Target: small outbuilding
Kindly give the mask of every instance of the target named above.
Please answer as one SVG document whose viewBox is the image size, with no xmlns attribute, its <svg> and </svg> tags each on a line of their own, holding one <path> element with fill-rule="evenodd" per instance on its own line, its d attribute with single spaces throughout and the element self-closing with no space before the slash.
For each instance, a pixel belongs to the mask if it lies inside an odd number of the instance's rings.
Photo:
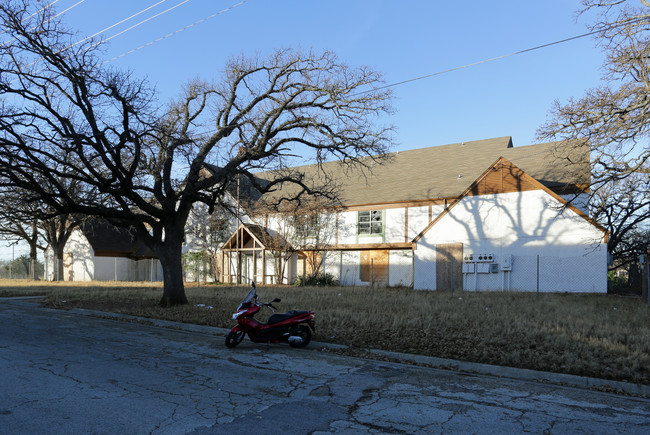
<svg viewBox="0 0 650 435">
<path fill-rule="evenodd" d="M 51 248 L 46 249 L 45 258 L 45 276 L 47 280 L 82 281 L 162 281 L 162 267 L 154 252 L 135 236 L 135 232 L 124 228 L 115 227 L 107 222 L 99 219 L 92 219 L 83 223 L 73 231 L 65 246 L 62 261 L 62 267 L 57 267 L 57 260 Z M 62 277 L 57 277 L 57 272 L 62 273 Z"/>
</svg>

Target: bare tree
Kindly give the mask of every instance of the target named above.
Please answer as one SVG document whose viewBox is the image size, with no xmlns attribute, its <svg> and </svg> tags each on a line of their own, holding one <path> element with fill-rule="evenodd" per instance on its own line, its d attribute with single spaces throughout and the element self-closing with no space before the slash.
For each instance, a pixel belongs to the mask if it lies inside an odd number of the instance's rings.
<svg viewBox="0 0 650 435">
<path fill-rule="evenodd" d="M 203 203 L 211 210 L 222 201 L 231 181 L 241 174 L 262 194 L 290 184 L 296 186 L 292 200 L 305 195 L 331 196 L 329 186 L 312 184 L 299 169 L 287 169 L 293 157 L 300 155 L 313 164 L 336 158 L 352 165 L 362 157 L 385 154 L 391 143 L 391 127 L 375 127 L 376 117 L 390 110 L 390 91 L 373 89 L 381 77 L 369 68 L 349 68 L 333 54 L 281 50 L 266 58 L 235 57 L 227 64 L 221 81 L 213 85 L 197 81 L 186 86 L 182 97 L 166 107 L 157 107 L 154 91 L 143 81 L 135 81 L 129 73 L 110 70 L 101 60 L 98 42 L 90 39 L 77 43 L 54 15 L 52 6 L 33 14 L 34 6 L 28 0 L 1 0 L 0 15 L 5 33 L 0 52 L 0 185 L 25 188 L 59 212 L 103 217 L 114 225 L 132 228 L 157 255 L 163 268 L 164 286 L 161 305 L 187 304 L 182 275 L 182 247 L 184 228 L 194 203 Z M 97 193 L 95 197 L 79 202 L 59 180 L 71 179 Z M 275 175 L 259 183 L 252 173 L 263 170 Z M 206 176 L 206 164 L 212 168 Z"/>
<path fill-rule="evenodd" d="M 321 269 L 323 257 L 326 247 L 332 245 L 335 229 L 332 225 L 331 212 L 331 203 L 320 200 L 313 200 L 303 204 L 299 209 L 294 211 L 289 219 L 294 229 L 291 240 L 295 247 L 300 250 L 305 262 L 305 267 L 309 274 L 316 275 L 321 274 Z"/>
<path fill-rule="evenodd" d="M 193 208 L 186 229 L 186 241 L 194 251 L 206 252 L 210 265 L 210 274 L 215 281 L 220 279 L 221 275 L 221 263 L 219 260 L 220 250 L 237 226 L 230 223 L 234 220 L 230 209 L 222 207 L 218 207 L 210 215 L 206 206 Z"/>
<path fill-rule="evenodd" d="M 24 241 L 29 246 L 30 252 L 29 256 L 31 264 L 36 264 L 38 249 L 44 250 L 45 248 L 39 235 L 39 221 L 37 216 L 38 208 L 36 204 L 28 201 L 25 201 L 20 191 L 8 191 L 4 192 L 0 192 L 0 234 L 13 245 Z M 33 267 L 30 274 L 30 279 L 35 279 Z"/>
<path fill-rule="evenodd" d="M 21 217 L 16 208 L 7 208 L 12 202 L 5 202 L 6 196 L 1 199 L 4 208 L 0 211 L 0 233 L 13 243 L 26 242 L 31 250 L 29 256 L 31 264 L 36 264 L 39 250 L 44 252 L 48 246 L 52 249 L 55 260 L 54 264 L 57 269 L 53 275 L 55 280 L 63 279 L 63 253 L 64 247 L 72 232 L 80 223 L 83 217 L 64 214 L 43 218 L 40 211 Z M 32 268 L 30 279 L 37 279 Z M 24 202 L 17 205 L 24 206 Z"/>
<path fill-rule="evenodd" d="M 591 26 L 598 43 L 608 55 L 604 65 L 603 83 L 599 88 L 589 89 L 583 97 L 571 99 L 566 103 L 556 102 L 550 114 L 550 120 L 538 130 L 538 137 L 542 140 L 561 140 L 560 147 L 583 146 L 585 138 L 591 149 L 591 160 L 590 211 L 608 227 L 610 234 L 609 250 L 615 254 L 622 253 L 617 245 L 625 240 L 624 235 L 632 232 L 641 225 L 650 222 L 647 200 L 649 194 L 647 181 L 650 174 L 650 54 L 650 6 L 646 1 L 628 0 L 583 0 L 583 12 L 597 12 L 598 18 Z M 619 198 L 619 203 L 612 202 L 612 198 Z"/>
<path fill-rule="evenodd" d="M 618 268 L 638 261 L 638 256 L 646 251 L 650 243 L 647 236 L 650 232 L 650 178 L 644 174 L 633 174 L 625 179 L 611 182 L 594 192 L 590 200 L 592 217 L 603 224 L 609 233 L 608 250 L 616 260 L 611 268 Z"/>
<path fill-rule="evenodd" d="M 259 230 L 255 234 L 271 253 L 273 258 L 274 272 L 277 282 L 284 283 L 288 262 L 297 254 L 311 274 L 319 273 L 322 261 L 322 254 L 327 246 L 331 244 L 333 227 L 328 224 L 327 214 L 334 202 L 320 198 L 313 198 L 298 202 L 268 203 L 263 197 L 253 206 L 249 206 L 250 216 Z"/>
</svg>

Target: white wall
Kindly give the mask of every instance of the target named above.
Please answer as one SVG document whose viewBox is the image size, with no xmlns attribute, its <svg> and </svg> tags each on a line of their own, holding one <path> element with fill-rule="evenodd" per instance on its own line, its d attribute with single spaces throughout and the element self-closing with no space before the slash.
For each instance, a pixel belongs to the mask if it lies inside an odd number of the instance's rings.
<svg viewBox="0 0 650 435">
<path fill-rule="evenodd" d="M 63 280 L 68 281 L 89 281 L 93 280 L 95 273 L 94 258 L 94 254 L 87 239 L 79 229 L 74 229 L 64 248 L 64 261 Z M 70 262 L 70 253 L 72 257 L 71 262 L 71 267 L 64 266 Z"/>
<path fill-rule="evenodd" d="M 110 257 L 95 257 L 95 280 L 102 281 L 128 281 L 132 280 L 130 272 L 131 265 L 130 264 L 130 260 L 126 258 Z"/>
<path fill-rule="evenodd" d="M 435 244 L 461 242 L 465 253 L 492 253 L 499 266 L 499 272 L 486 274 L 466 274 L 464 281 L 466 290 L 499 290 L 505 288 L 521 291 L 535 291 L 537 287 L 537 256 L 540 255 L 540 291 L 557 292 L 606 292 L 607 254 L 602 231 L 569 209 L 565 209 L 559 214 L 562 204 L 543 190 L 525 192 L 465 197 L 425 234 L 417 245 L 415 265 L 415 289 L 435 289 Z M 501 272 L 505 256 L 512 256 L 512 272 Z"/>
<path fill-rule="evenodd" d="M 389 252 L 389 280 L 388 285 L 395 287 L 410 287 L 413 283 L 413 252 L 409 250 L 393 250 Z"/>
</svg>

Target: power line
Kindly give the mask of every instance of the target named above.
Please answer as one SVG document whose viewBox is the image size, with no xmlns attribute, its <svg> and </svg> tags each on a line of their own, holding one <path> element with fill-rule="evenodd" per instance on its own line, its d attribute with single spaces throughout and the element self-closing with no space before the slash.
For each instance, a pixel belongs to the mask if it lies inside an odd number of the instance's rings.
<svg viewBox="0 0 650 435">
<path fill-rule="evenodd" d="M 183 0 L 183 1 L 170 8 L 152 16 L 116 34 L 111 36 L 102 42 L 108 41 L 129 31 L 145 23 L 166 13 L 171 11 L 176 8 L 190 1 L 191 0 Z"/>
<path fill-rule="evenodd" d="M 80 4 L 85 2 L 87 0 L 81 0 L 59 13 L 51 17 L 43 23 L 39 24 L 41 25 L 47 23 L 56 18 L 62 15 Z M 60 0 L 55 0 L 28 16 L 22 19 L 21 23 L 26 21 L 43 11 L 51 7 Z M 17 39 L 15 37 L 11 39 L 0 44 L 3 46 Z M 30 31 L 34 30 L 39 26 L 35 26 L 30 29 Z M 0 34 L 3 34 L 7 32 L 6 28 Z"/>
<path fill-rule="evenodd" d="M 97 36 L 125 22 L 130 20 L 143 13 L 169 0 L 162 0 L 158 2 L 126 18 L 125 18 L 118 22 L 108 27 L 73 44 L 63 49 L 66 50 L 96 36 Z M 121 33 L 123 33 L 131 29 L 128 29 Z M 110 38 L 116 37 L 115 35 Z M 136 27 L 137 25 L 132 27 Z"/>
<path fill-rule="evenodd" d="M 475 62 L 461 66 L 421 76 L 414 78 L 401 81 L 378 87 L 373 89 L 356 93 L 350 96 L 355 96 L 393 87 L 412 82 L 421 80 L 455 71 L 490 62 L 525 53 L 560 44 L 600 33 L 625 25 L 634 24 L 643 20 L 647 17 L 640 17 L 628 21 L 590 32 L 575 36 L 552 42 L 540 45 L 503 55 Z"/>
<path fill-rule="evenodd" d="M 140 50 L 161 41 L 177 34 L 181 32 L 206 21 L 231 10 L 248 2 L 250 0 L 244 0 L 218 12 L 195 22 L 175 31 L 134 49 L 128 51 L 122 54 L 111 59 L 105 61 L 103 64 L 111 62 L 116 60 L 127 55 Z"/>
<path fill-rule="evenodd" d="M 130 20 L 143 13 L 169 0 L 161 0 L 138 12 L 94 34 L 84 38 L 70 45 L 55 52 L 56 55 L 99 35 L 125 22 Z M 162 15 L 191 0 L 186 0 L 170 8 L 144 20 L 129 28 L 102 41 L 92 45 L 88 49 L 95 47 L 100 44 L 116 37 L 152 19 Z M 53 18 L 57 17 L 81 3 L 87 0 L 82 0 L 58 14 Z M 46 6 L 29 17 L 33 16 L 47 8 L 50 7 L 59 0 L 55 0 L 55 1 Z M 27 65 L 27 66 L 31 66 L 41 61 L 42 60 L 37 60 Z"/>
<path fill-rule="evenodd" d="M 49 22 L 52 19 L 59 17 L 80 4 L 85 2 L 87 0 L 80 0 L 78 2 L 57 14 L 53 16 L 50 20 L 49 20 L 45 22 Z M 45 7 L 49 7 L 58 1 L 59 0 L 56 0 Z M 36 12 L 37 13 L 41 11 Z"/>
<path fill-rule="evenodd" d="M 51 7 L 59 1 L 60 0 L 55 0 L 50 3 L 44 6 L 40 9 L 35 12 L 22 20 L 20 21 L 23 22 L 33 17 L 44 10 L 50 7 Z"/>
</svg>

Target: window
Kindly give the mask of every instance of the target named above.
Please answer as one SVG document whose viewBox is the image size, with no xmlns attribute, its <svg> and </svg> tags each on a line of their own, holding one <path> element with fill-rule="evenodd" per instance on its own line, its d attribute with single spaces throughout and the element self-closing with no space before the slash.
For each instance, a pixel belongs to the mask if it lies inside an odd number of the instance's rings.
<svg viewBox="0 0 650 435">
<path fill-rule="evenodd" d="M 383 214 L 381 210 L 373 210 L 369 211 L 358 211 L 358 235 L 368 235 L 383 234 Z"/>
<path fill-rule="evenodd" d="M 305 243 L 308 239 L 317 238 L 319 233 L 319 215 L 314 213 L 315 214 L 299 215 L 295 215 L 293 218 L 293 227 L 294 225 L 296 239 Z"/>
</svg>

